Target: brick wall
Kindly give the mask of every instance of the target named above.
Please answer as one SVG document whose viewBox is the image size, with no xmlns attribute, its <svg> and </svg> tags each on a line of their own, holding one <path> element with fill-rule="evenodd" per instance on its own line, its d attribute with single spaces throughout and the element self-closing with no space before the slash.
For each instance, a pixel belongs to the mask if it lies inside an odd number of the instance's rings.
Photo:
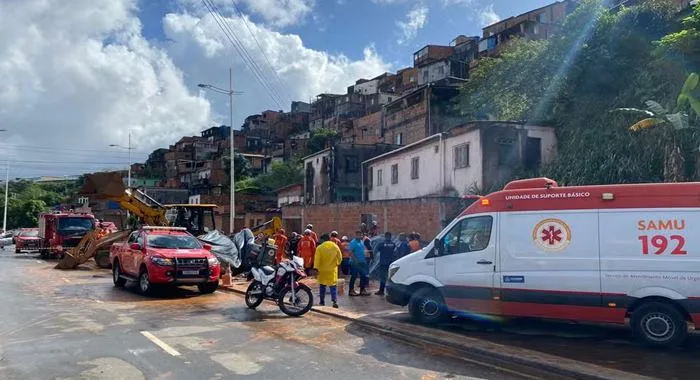
<svg viewBox="0 0 700 380">
<path fill-rule="evenodd" d="M 469 201 L 459 198 L 437 197 L 431 198 L 392 200 L 387 201 L 340 203 L 324 205 L 300 206 L 288 206 L 282 207 L 282 218 L 289 234 L 293 231 L 292 226 L 304 226 L 309 223 L 314 224 L 314 230 L 320 233 L 336 230 L 342 235 L 352 236 L 359 226 L 363 214 L 373 214 L 381 231 L 387 230 L 395 234 L 415 231 L 421 234 L 424 240 L 428 240 L 435 236 L 438 232 L 466 207 Z"/>
</svg>

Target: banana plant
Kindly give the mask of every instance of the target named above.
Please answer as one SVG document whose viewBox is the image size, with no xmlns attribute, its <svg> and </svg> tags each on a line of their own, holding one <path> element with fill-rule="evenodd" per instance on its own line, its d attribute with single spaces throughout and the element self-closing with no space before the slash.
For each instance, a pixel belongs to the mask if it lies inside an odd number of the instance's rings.
<svg viewBox="0 0 700 380">
<path fill-rule="evenodd" d="M 645 117 L 629 127 L 631 131 L 636 132 L 653 128 L 664 128 L 662 135 L 664 150 L 664 179 L 669 182 L 676 182 L 684 180 L 684 172 L 685 160 L 677 141 L 676 131 L 687 129 L 696 127 L 689 125 L 688 105 L 696 115 L 700 116 L 700 100 L 694 95 L 700 81 L 700 76 L 696 73 L 691 73 L 686 80 L 677 98 L 675 108 L 672 112 L 658 102 L 651 100 L 645 101 L 646 109 L 634 108 L 618 108 L 611 111 L 616 112 L 623 112 L 639 114 Z"/>
</svg>

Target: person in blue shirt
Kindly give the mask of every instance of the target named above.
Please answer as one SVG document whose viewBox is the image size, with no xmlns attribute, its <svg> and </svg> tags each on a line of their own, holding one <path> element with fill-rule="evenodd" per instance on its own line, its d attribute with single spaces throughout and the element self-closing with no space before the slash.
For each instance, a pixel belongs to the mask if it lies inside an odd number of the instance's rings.
<svg viewBox="0 0 700 380">
<path fill-rule="evenodd" d="M 349 287 L 349 296 L 367 296 L 371 295 L 367 291 L 368 284 L 369 282 L 367 261 L 365 257 L 365 248 L 362 240 L 363 238 L 363 232 L 358 230 L 354 239 L 350 243 L 348 247 L 351 253 L 350 257 L 351 265 L 351 275 Z M 360 279 L 360 292 L 356 293 L 354 286 L 358 276 Z"/>
<path fill-rule="evenodd" d="M 398 245 L 392 241 L 392 234 L 389 232 L 385 232 L 383 241 L 379 242 L 375 248 L 375 252 L 379 254 L 379 266 L 380 288 L 375 294 L 383 297 L 388 275 L 389 266 L 394 260 L 394 254 Z"/>
</svg>

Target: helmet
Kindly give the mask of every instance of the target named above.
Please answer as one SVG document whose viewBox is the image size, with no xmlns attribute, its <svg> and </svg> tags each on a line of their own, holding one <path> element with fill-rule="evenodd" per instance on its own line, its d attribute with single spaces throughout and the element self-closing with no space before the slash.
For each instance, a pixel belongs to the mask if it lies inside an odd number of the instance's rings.
<svg viewBox="0 0 700 380">
<path fill-rule="evenodd" d="M 372 225 L 375 226 L 377 225 L 377 221 L 372 221 Z"/>
<path fill-rule="evenodd" d="M 341 240 L 343 241 L 347 241 L 350 239 L 346 236 L 342 236 Z"/>
<path fill-rule="evenodd" d="M 308 229 L 312 229 L 313 227 L 313 225 L 311 224 L 307 224 L 306 228 Z"/>
<path fill-rule="evenodd" d="M 332 231 L 330 234 L 331 236 L 336 237 L 338 236 L 338 232 L 336 231 Z"/>
<path fill-rule="evenodd" d="M 304 235 L 308 235 L 311 234 L 311 230 L 307 228 L 307 229 L 304 230 Z"/>
</svg>

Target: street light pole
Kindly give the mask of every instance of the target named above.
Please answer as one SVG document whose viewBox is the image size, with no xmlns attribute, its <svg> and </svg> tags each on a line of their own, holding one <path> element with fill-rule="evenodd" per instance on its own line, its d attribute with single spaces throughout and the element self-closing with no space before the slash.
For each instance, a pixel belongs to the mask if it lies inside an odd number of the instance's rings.
<svg viewBox="0 0 700 380">
<path fill-rule="evenodd" d="M 233 99 L 232 68 L 229 68 L 229 100 L 230 122 L 230 152 L 231 150 L 230 159 L 230 208 L 229 233 L 233 235 L 235 228 L 234 226 L 235 222 L 235 170 L 234 159 L 235 155 L 234 150 L 235 146 L 234 141 L 233 116 Z"/>
<path fill-rule="evenodd" d="M 9 158 L 7 161 L 6 168 L 5 190 L 4 199 L 4 204 L 3 225 L 3 233 L 7 231 L 6 226 L 7 228 L 7 220 L 8 202 L 9 180 L 10 160 L 9 162 Z"/>
<path fill-rule="evenodd" d="M 127 185 L 130 189 L 131 187 L 131 149 L 132 151 L 131 142 L 131 133 L 129 130 L 128 139 L 128 174 Z"/>
<path fill-rule="evenodd" d="M 198 84 L 198 87 L 208 89 L 218 93 L 226 95 L 229 97 L 230 126 L 230 175 L 230 204 L 229 233 L 233 235 L 235 220 L 235 173 L 235 148 L 234 137 L 235 137 L 233 125 L 233 95 L 243 94 L 233 90 L 232 75 L 232 67 L 229 70 L 229 89 L 227 90 L 208 84 Z"/>
</svg>

